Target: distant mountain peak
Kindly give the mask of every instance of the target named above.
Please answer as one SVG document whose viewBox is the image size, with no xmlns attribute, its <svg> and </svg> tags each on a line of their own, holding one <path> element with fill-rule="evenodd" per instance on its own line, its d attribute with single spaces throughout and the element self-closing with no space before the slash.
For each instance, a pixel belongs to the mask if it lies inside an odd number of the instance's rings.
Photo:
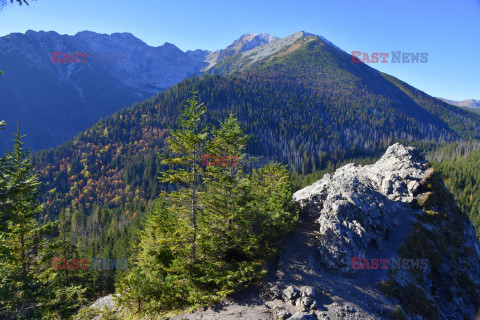
<svg viewBox="0 0 480 320">
<path fill-rule="evenodd" d="M 311 36 L 317 36 L 314 34 L 303 31 L 299 31 L 297 32 L 293 35 L 297 35 L 302 37 Z"/>
<path fill-rule="evenodd" d="M 224 59 L 214 60 L 212 59 L 207 61 L 211 64 L 204 71 L 208 70 L 215 66 L 210 72 L 226 74 L 247 69 L 262 62 L 268 63 L 274 59 L 287 55 L 300 49 L 312 41 L 318 41 L 343 53 L 345 52 L 323 37 L 303 31 L 300 31 L 283 38 L 269 38 L 262 44 L 256 43 L 252 40 L 245 45 L 242 46 L 241 50 L 235 50 L 235 56 L 227 61 Z M 256 39 L 254 38 L 249 38 L 244 35 L 225 50 L 235 48 L 242 39 Z M 253 49 L 248 47 L 253 45 Z"/>
<path fill-rule="evenodd" d="M 480 100 L 471 99 L 467 99 L 459 101 L 446 99 L 444 98 L 439 97 L 437 98 L 445 102 L 456 106 L 461 107 L 471 108 L 480 109 Z"/>
<path fill-rule="evenodd" d="M 241 36 L 225 49 L 212 52 L 207 56 L 206 61 L 209 65 L 203 70 L 205 71 L 211 68 L 217 64 L 221 62 L 227 58 L 235 55 L 241 52 L 244 52 L 252 49 L 272 42 L 278 40 L 278 38 L 274 36 L 267 34 L 263 33 L 257 34 L 252 33 L 248 33 Z"/>
<path fill-rule="evenodd" d="M 270 42 L 275 40 L 279 38 L 276 37 L 265 33 L 254 34 L 256 33 L 248 33 L 241 36 L 236 40 L 232 43 L 232 45 L 236 43 L 243 42 L 248 42 L 256 38 L 260 39 L 264 39 Z"/>
</svg>

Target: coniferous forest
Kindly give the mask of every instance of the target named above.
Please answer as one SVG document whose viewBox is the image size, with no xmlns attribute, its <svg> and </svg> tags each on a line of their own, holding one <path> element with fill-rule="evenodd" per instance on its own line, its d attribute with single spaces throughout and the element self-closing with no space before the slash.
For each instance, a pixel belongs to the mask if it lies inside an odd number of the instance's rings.
<svg viewBox="0 0 480 320">
<path fill-rule="evenodd" d="M 262 279 L 266 272 L 266 261 L 278 251 L 280 241 L 294 226 L 298 212 L 291 203 L 292 187 L 286 166 L 271 162 L 253 170 L 248 167 L 245 149 L 249 138 L 232 114 L 218 125 L 202 126 L 208 108 L 198 103 L 195 93 L 181 112 L 179 129 L 170 129 L 171 135 L 167 140 L 169 155 L 157 154 L 161 165 L 172 168 L 161 172 L 158 181 L 171 185 L 147 203 L 132 206 L 132 213 L 96 207 L 88 218 L 82 210 L 62 210 L 56 221 L 36 220 L 43 208 L 39 201 L 39 181 L 28 152 L 23 149 L 20 133 L 16 133 L 14 150 L 2 158 L 2 219 L 4 226 L 2 233 L 2 261 L 1 270 L 4 282 L 1 288 L 2 302 L 1 314 L 17 319 L 70 317 L 81 306 L 106 293 L 114 292 L 114 286 L 127 293 L 121 296 L 121 304 L 136 314 L 158 313 L 209 304 Z M 78 262 L 85 256 L 125 259 L 136 266 L 127 271 L 117 267 L 110 270 L 90 268 L 79 268 Z M 236 163 L 205 164 L 202 160 L 204 154 L 219 158 L 235 157 Z M 116 219 L 118 214 L 118 225 L 106 223 L 106 219 Z M 62 256 L 62 268 L 52 262 Z M 38 296 L 38 292 L 49 292 Z"/>
</svg>

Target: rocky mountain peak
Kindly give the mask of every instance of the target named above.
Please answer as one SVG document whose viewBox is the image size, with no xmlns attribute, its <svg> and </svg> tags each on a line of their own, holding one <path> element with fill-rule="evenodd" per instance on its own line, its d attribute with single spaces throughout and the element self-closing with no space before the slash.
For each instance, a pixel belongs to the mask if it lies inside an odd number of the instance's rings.
<svg viewBox="0 0 480 320">
<path fill-rule="evenodd" d="M 206 71 L 227 58 L 235 55 L 239 53 L 247 51 L 255 48 L 272 42 L 279 38 L 263 33 L 259 34 L 248 33 L 241 36 L 225 49 L 219 50 L 212 52 L 206 57 L 206 61 L 210 64 L 202 70 Z"/>
<path fill-rule="evenodd" d="M 243 35 L 236 40 L 224 50 L 233 49 L 236 53 L 249 50 L 257 46 L 269 43 L 278 39 L 277 37 L 267 34 L 263 33 L 257 34 L 249 33 Z"/>
<path fill-rule="evenodd" d="M 316 36 L 314 34 L 303 31 L 299 31 L 297 32 L 293 35 L 297 35 L 299 37 Z"/>
</svg>

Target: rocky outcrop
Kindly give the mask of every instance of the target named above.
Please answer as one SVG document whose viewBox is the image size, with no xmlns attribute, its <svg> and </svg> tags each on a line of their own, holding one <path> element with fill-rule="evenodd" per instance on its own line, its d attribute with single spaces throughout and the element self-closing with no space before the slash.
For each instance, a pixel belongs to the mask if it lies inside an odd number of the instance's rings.
<svg viewBox="0 0 480 320">
<path fill-rule="evenodd" d="M 205 61 L 209 64 L 202 70 L 204 71 L 208 70 L 217 64 L 228 58 L 233 56 L 238 53 L 247 51 L 252 49 L 272 42 L 273 41 L 278 40 L 278 38 L 264 33 L 258 34 L 254 34 L 250 33 L 242 35 L 239 39 L 234 41 L 231 45 L 224 49 L 211 52 L 206 56 Z"/>
<path fill-rule="evenodd" d="M 381 159 L 373 165 L 361 166 L 349 164 L 339 169 L 334 174 L 326 174 L 324 178 L 305 188 L 296 192 L 293 197 L 306 210 L 320 213 L 319 221 L 321 234 L 319 247 L 321 260 L 329 267 L 346 272 L 351 272 L 351 257 L 365 257 L 368 247 L 379 247 L 398 222 L 397 214 L 401 208 L 403 203 L 411 203 L 419 191 L 420 183 L 428 174 L 425 158 L 416 150 L 412 148 L 406 148 L 399 144 L 395 144 L 389 148 Z"/>
<path fill-rule="evenodd" d="M 397 315 L 405 313 L 413 318 L 418 317 L 433 319 L 474 319 L 480 305 L 480 246 L 470 220 L 458 207 L 452 195 L 445 186 L 440 176 L 430 168 L 422 154 L 415 149 L 394 143 L 376 164 L 364 166 L 349 164 L 309 186 L 295 193 L 294 198 L 306 214 L 316 216 L 319 224 L 319 234 L 317 246 L 322 267 L 347 276 L 354 275 L 358 283 L 374 287 L 380 283 L 379 290 L 395 304 L 399 304 L 402 308 L 395 311 Z M 388 258 L 393 256 L 403 262 L 386 266 L 385 271 L 367 265 L 371 258 Z M 368 277 L 365 269 L 375 269 Z M 420 260 L 422 267 L 417 267 Z"/>
</svg>

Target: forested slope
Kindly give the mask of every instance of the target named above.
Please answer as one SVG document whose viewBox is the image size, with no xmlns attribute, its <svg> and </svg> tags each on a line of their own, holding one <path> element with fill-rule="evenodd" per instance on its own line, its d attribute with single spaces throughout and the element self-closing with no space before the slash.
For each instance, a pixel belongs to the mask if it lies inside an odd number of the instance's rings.
<svg viewBox="0 0 480 320">
<path fill-rule="evenodd" d="M 476 150 L 467 156 L 460 155 L 453 159 L 447 159 L 440 163 L 435 163 L 435 167 L 441 174 L 444 179 L 446 186 L 451 190 L 463 211 L 468 213 L 477 232 L 477 237 L 480 237 L 480 155 L 480 151 Z"/>
</svg>

